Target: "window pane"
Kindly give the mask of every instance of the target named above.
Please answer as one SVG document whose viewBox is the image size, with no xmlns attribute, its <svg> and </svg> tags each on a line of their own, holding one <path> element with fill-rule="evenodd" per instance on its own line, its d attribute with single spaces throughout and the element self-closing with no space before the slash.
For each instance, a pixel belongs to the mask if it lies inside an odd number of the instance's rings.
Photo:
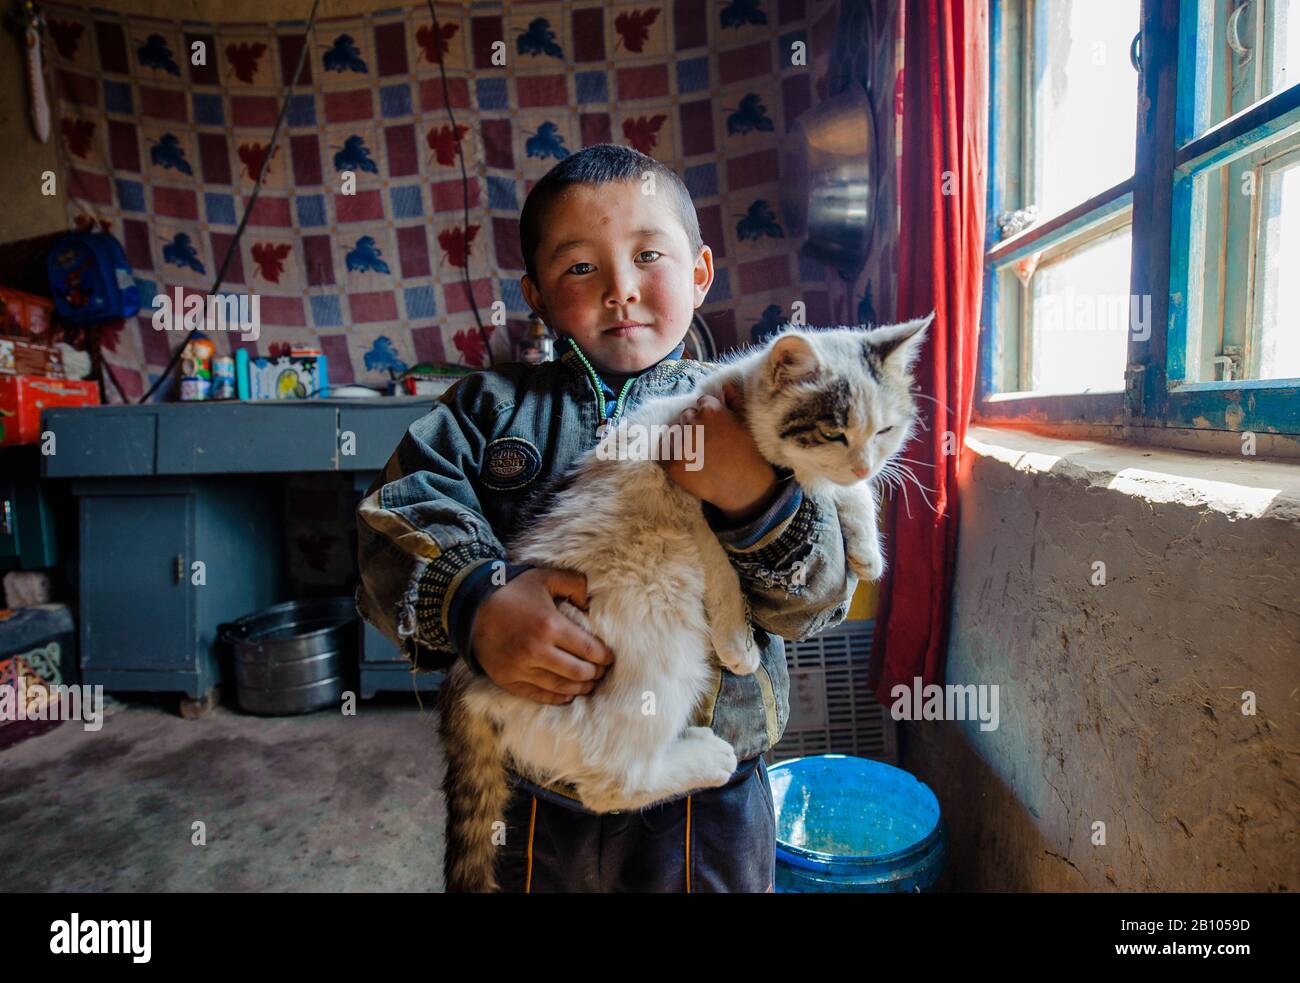
<svg viewBox="0 0 1300 983">
<path fill-rule="evenodd" d="M 1282 160 L 1265 167 L 1260 212 L 1255 301 L 1256 327 L 1259 349 L 1259 379 L 1300 378 L 1300 153 L 1292 153 Z"/>
<path fill-rule="evenodd" d="M 1300 4 L 1293 0 L 1271 0 L 1270 20 L 1266 28 L 1265 38 L 1270 52 L 1269 78 L 1266 94 L 1278 92 L 1300 81 Z"/>
<path fill-rule="evenodd" d="M 1192 241 L 1190 260 L 1193 273 L 1187 286 L 1187 347 L 1184 360 L 1187 381 L 1210 382 L 1300 378 L 1300 217 L 1300 136 L 1272 143 L 1196 177 L 1193 206 L 1193 235 L 1204 234 L 1203 242 Z"/>
<path fill-rule="evenodd" d="M 1131 303 L 1129 294 L 1131 227 L 1086 245 L 1036 270 L 1031 281 L 1031 323 L 1030 390 L 1043 393 L 1072 393 L 1123 390 Z M 1140 306 L 1133 314 L 1140 319 L 1144 313 Z M 1144 314 L 1149 322 L 1149 301 Z"/>
<path fill-rule="evenodd" d="M 1257 102 L 1300 81 L 1300 0 L 1217 0 L 1214 4 L 1214 22 L 1209 35 L 1211 49 L 1203 60 L 1207 74 L 1207 117 L 1197 129 L 1196 135 Z"/>
<path fill-rule="evenodd" d="M 1041 220 L 1055 216 L 1132 176 L 1135 164 L 1137 75 L 1129 59 L 1130 44 L 1140 25 L 1138 0 L 1039 0 L 1034 4 L 1032 72 L 1034 115 L 1032 130 L 1033 166 L 1032 204 L 1037 204 Z"/>
</svg>

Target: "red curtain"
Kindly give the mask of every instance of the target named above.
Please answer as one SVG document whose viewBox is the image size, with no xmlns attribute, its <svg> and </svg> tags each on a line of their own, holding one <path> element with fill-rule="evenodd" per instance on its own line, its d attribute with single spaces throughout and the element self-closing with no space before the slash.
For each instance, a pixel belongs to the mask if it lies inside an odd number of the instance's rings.
<svg viewBox="0 0 1300 983">
<path fill-rule="evenodd" d="M 898 321 L 937 312 L 915 370 L 919 391 L 938 401 L 919 400 L 925 426 L 902 452 L 933 503 L 933 512 L 910 486 L 907 505 L 897 491 L 882 520 L 888 568 L 880 584 L 870 684 L 882 704 L 891 704 L 890 688 L 920 676 L 924 684 L 942 683 L 958 524 L 957 482 L 973 397 L 982 287 L 986 190 L 988 67 L 988 0 L 907 0 L 903 5 L 902 132 L 899 201 L 900 211 Z"/>
</svg>

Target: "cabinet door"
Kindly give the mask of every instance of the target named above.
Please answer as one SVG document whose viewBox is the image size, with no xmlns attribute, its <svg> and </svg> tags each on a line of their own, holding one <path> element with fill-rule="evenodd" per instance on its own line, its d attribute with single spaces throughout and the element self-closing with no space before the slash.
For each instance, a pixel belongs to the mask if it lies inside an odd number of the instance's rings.
<svg viewBox="0 0 1300 983">
<path fill-rule="evenodd" d="M 190 564 L 194 551 L 193 499 L 187 494 L 170 495 L 94 495 L 81 498 L 80 607 L 83 624 L 81 661 L 84 668 L 121 671 L 194 669 L 197 656 L 193 593 L 190 583 Z"/>
</svg>

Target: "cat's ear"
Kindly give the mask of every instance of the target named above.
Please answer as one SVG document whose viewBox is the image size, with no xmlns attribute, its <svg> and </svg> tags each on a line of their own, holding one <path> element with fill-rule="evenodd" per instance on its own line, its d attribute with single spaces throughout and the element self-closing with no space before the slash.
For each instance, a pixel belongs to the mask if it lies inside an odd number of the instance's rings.
<svg viewBox="0 0 1300 983">
<path fill-rule="evenodd" d="M 892 370 L 901 373 L 908 372 L 920 352 L 928 327 L 936 315 L 932 312 L 927 316 L 898 324 L 879 327 L 868 332 L 864 344 L 864 356 L 868 361 L 877 360 Z"/>
<path fill-rule="evenodd" d="M 777 337 L 772 344 L 768 359 L 769 370 L 772 383 L 779 388 L 799 382 L 807 381 L 816 377 L 820 370 L 820 361 L 812 344 L 807 338 L 797 334 L 784 334 Z"/>
</svg>

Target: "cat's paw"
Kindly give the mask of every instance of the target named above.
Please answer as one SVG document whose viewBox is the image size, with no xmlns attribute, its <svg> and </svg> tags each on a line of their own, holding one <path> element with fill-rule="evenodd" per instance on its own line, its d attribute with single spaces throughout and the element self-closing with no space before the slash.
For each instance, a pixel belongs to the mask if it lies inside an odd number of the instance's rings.
<svg viewBox="0 0 1300 983">
<path fill-rule="evenodd" d="M 760 661 L 761 652 L 753 636 L 752 630 L 747 624 L 741 634 L 720 642 L 715 641 L 715 650 L 720 662 L 735 675 L 749 675 L 756 671 Z"/>
<path fill-rule="evenodd" d="M 688 727 L 685 732 L 685 737 L 698 747 L 694 748 L 695 762 L 698 767 L 693 787 L 717 787 L 725 784 L 738 767 L 738 761 L 733 747 L 707 727 Z"/>
<path fill-rule="evenodd" d="M 870 582 L 878 580 L 883 574 L 885 567 L 885 563 L 882 553 L 877 549 L 866 549 L 862 550 L 850 550 L 845 558 L 851 570 L 862 580 Z"/>
</svg>

